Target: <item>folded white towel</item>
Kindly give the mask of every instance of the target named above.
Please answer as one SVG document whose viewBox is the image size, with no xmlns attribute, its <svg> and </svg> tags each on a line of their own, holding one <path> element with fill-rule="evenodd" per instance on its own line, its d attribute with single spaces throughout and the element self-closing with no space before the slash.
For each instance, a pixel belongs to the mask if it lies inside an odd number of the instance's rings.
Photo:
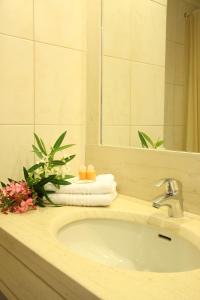
<svg viewBox="0 0 200 300">
<path fill-rule="evenodd" d="M 76 194 L 49 194 L 49 198 L 56 204 L 61 205 L 83 206 L 106 206 L 110 205 L 115 198 L 116 198 L 117 194 L 115 191 L 114 193 L 106 194 L 101 194 L 103 195 L 98 194 L 94 195 L 88 195 L 84 194 L 80 195 Z"/>
<path fill-rule="evenodd" d="M 78 181 L 78 178 L 73 178 L 72 183 L 72 184 L 64 186 L 62 186 L 58 189 L 52 184 L 50 183 L 44 186 L 47 191 L 53 191 L 59 194 L 103 194 L 112 193 L 116 192 L 116 183 L 114 180 L 114 176 L 111 174 L 101 174 L 103 175 L 99 175 L 96 177 L 96 181 L 87 183 L 82 182 Z"/>
<path fill-rule="evenodd" d="M 101 175 L 97 175 L 96 178 L 97 181 L 108 182 L 106 183 L 110 182 L 113 182 L 114 180 L 114 176 L 111 174 L 99 174 Z"/>
</svg>

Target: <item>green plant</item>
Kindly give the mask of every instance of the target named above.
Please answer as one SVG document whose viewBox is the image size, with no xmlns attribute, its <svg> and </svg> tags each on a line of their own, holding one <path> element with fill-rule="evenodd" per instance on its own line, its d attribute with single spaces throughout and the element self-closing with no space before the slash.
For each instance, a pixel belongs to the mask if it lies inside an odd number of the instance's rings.
<svg viewBox="0 0 200 300">
<path fill-rule="evenodd" d="M 45 186 L 48 182 L 52 184 L 59 188 L 61 184 L 62 185 L 68 185 L 72 183 L 68 180 L 74 177 L 74 176 L 67 174 L 68 169 L 67 164 L 76 156 L 74 155 L 67 156 L 60 158 L 62 159 L 55 158 L 56 154 L 74 145 L 72 144 L 62 145 L 64 139 L 66 135 L 66 130 L 59 137 L 48 152 L 47 149 L 42 139 L 36 134 L 34 134 L 36 145 L 32 145 L 33 151 L 39 159 L 39 162 L 35 164 L 28 169 L 23 166 L 24 179 L 19 181 L 14 180 L 9 178 L 7 184 L 0 182 L 2 187 L 0 190 L 0 208 L 3 213 L 11 212 L 20 213 L 25 212 L 31 209 L 35 209 L 37 205 L 38 206 L 46 207 L 46 201 L 50 204 L 56 206 L 60 206 L 54 204 L 50 199 L 46 190 L 45 191 Z"/>
<path fill-rule="evenodd" d="M 36 192 L 38 196 L 36 204 L 40 206 L 44 206 L 44 197 L 49 203 L 53 204 L 49 198 L 47 193 L 44 187 L 47 183 L 51 183 L 58 187 L 61 185 L 68 185 L 72 183 L 68 180 L 74 177 L 74 176 L 65 173 L 69 170 L 68 169 L 67 164 L 76 156 L 74 155 L 67 156 L 60 159 L 54 157 L 56 154 L 70 147 L 74 146 L 74 144 L 70 144 L 62 145 L 62 144 L 67 132 L 65 130 L 59 137 L 49 151 L 47 149 L 42 139 L 36 134 L 34 134 L 36 145 L 32 145 L 33 151 L 40 160 L 38 162 L 28 169 L 24 168 L 24 177 L 26 181 L 30 188 L 31 188 Z"/>
<path fill-rule="evenodd" d="M 150 146 L 155 149 L 159 148 L 162 144 L 163 146 L 164 140 L 160 140 L 159 137 L 154 143 L 152 140 L 147 134 L 141 131 L 138 131 L 139 138 L 142 146 L 144 148 L 151 148 L 148 146 Z"/>
</svg>

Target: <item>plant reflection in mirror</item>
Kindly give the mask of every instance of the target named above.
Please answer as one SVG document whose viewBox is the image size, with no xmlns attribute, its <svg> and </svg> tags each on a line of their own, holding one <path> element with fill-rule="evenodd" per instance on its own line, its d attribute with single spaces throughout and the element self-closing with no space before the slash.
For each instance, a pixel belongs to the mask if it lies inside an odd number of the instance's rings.
<svg viewBox="0 0 200 300">
<path fill-rule="evenodd" d="M 154 143 L 152 140 L 147 134 L 141 131 L 138 131 L 139 138 L 142 146 L 144 148 L 151 148 L 156 149 L 163 145 L 164 144 L 164 140 L 159 139 L 159 137 Z"/>
</svg>

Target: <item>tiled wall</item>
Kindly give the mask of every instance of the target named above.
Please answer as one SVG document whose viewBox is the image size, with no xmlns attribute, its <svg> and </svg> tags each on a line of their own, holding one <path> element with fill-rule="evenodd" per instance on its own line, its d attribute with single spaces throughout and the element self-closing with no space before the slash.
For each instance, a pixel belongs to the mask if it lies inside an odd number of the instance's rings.
<svg viewBox="0 0 200 300">
<path fill-rule="evenodd" d="M 187 108 L 185 91 L 186 79 L 186 59 L 185 54 L 186 50 L 185 19 L 184 13 L 189 13 L 196 8 L 200 7 L 200 1 L 182 0 L 168 0 L 167 12 L 166 55 L 166 63 L 165 86 L 165 146 L 167 149 L 180 150 L 184 150 L 184 143 L 185 129 L 184 125 L 186 121 L 186 112 Z"/>
<path fill-rule="evenodd" d="M 86 50 L 86 0 L 2 0 L 0 4 L 0 129 L 1 146 L 0 155 L 0 180 L 4 180 L 6 177 L 17 178 L 21 175 L 21 166 L 33 164 L 34 158 L 31 149 L 34 130 L 50 144 L 56 137 L 66 129 L 69 130 L 66 141 L 77 145 L 70 151 L 78 155 L 71 165 L 72 172 L 76 172 L 78 166 L 84 160 L 85 134 L 85 98 L 86 72 L 85 68 Z"/>
<path fill-rule="evenodd" d="M 119 146 L 140 146 L 137 131 L 139 130 L 146 131 L 152 138 L 163 137 L 164 125 L 164 86 L 165 64 L 166 14 L 166 7 L 167 1 L 137 0 L 105 0 L 103 3 L 103 115 L 102 125 L 103 123 L 103 144 Z"/>
</svg>

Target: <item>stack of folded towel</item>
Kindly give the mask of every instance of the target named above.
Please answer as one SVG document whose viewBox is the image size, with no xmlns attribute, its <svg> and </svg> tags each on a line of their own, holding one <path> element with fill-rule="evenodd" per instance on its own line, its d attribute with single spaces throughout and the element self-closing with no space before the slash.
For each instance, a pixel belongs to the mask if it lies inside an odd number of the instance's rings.
<svg viewBox="0 0 200 300">
<path fill-rule="evenodd" d="M 46 184 L 45 188 L 47 192 L 55 192 L 48 195 L 51 200 L 56 204 L 63 205 L 91 206 L 106 206 L 110 205 L 117 195 L 116 188 L 116 183 L 112 174 L 104 174 L 96 176 L 96 181 L 84 183 L 85 182 L 79 182 L 77 178 L 73 179 L 72 183 L 70 185 L 62 186 L 57 190 L 54 185 L 50 184 Z"/>
</svg>

